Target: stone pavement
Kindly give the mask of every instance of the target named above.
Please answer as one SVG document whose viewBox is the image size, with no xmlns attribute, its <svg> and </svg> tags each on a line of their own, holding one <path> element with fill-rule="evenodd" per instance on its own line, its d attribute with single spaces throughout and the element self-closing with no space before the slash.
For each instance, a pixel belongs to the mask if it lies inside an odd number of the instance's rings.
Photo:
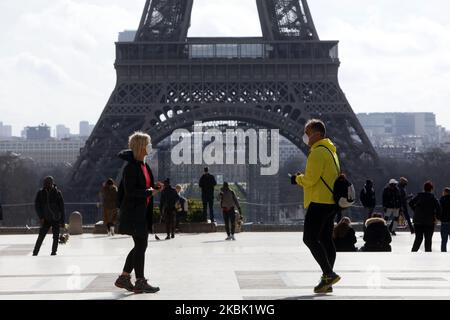
<svg viewBox="0 0 450 320">
<path fill-rule="evenodd" d="M 47 236 L 38 258 L 30 256 L 37 235 L 0 235 L 0 299 L 118 299 L 181 300 L 314 299 L 450 299 L 450 254 L 438 252 L 440 248 L 440 234 L 435 233 L 432 253 L 419 252 L 414 254 L 410 252 L 413 236 L 407 233 L 400 233 L 393 239 L 393 253 L 338 253 L 336 269 L 343 279 L 334 289 L 334 294 L 318 296 L 312 294 L 313 287 L 319 282 L 320 270 L 301 240 L 302 233 L 247 233 L 238 234 L 235 242 L 224 241 L 224 233 L 179 235 L 173 240 L 157 242 L 151 237 L 147 253 L 146 272 L 150 283 L 161 287 L 161 291 L 154 295 L 135 295 L 116 288 L 112 285 L 122 268 L 126 256 L 132 245 L 132 240 L 128 237 L 120 235 L 110 238 L 103 235 L 86 234 L 79 236 L 72 236 L 67 245 L 61 245 L 57 257 L 50 257 L 51 235 Z M 362 246 L 362 239 L 358 237 L 358 246 Z"/>
</svg>

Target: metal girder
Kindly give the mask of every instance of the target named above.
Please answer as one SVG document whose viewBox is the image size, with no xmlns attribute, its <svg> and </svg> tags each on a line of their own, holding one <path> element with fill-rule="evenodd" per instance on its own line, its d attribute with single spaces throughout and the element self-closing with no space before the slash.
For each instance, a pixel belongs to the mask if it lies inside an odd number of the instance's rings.
<svg viewBox="0 0 450 320">
<path fill-rule="evenodd" d="M 186 40 L 193 0 L 155 0 L 147 2 L 135 43 L 118 43 L 116 65 L 118 81 L 99 121 L 74 167 L 70 177 L 71 193 L 78 200 L 93 201 L 103 180 L 117 177 L 123 164 L 117 157 L 117 153 L 127 146 L 127 137 L 136 130 L 142 130 L 151 134 L 154 146 L 173 133 L 174 129 L 191 127 L 195 121 L 236 120 L 272 129 L 280 129 L 280 133 L 307 154 L 307 149 L 301 139 L 306 121 L 313 117 L 321 118 L 326 122 L 329 133 L 338 148 L 343 168 L 359 178 L 367 175 L 368 168 L 376 168 L 379 164 L 378 157 L 339 85 L 338 78 L 339 60 L 337 54 L 337 42 L 319 41 L 307 4 L 305 0 L 257 0 L 265 39 L 247 38 L 199 38 Z"/>
<path fill-rule="evenodd" d="M 135 41 L 182 41 L 186 39 L 190 25 L 191 13 L 192 12 L 193 0 L 147 0 L 138 30 L 136 34 Z"/>
<path fill-rule="evenodd" d="M 261 26 L 264 38 L 268 40 L 280 40 L 296 38 L 303 40 L 319 40 L 318 34 L 316 30 L 308 4 L 306 0 L 257 0 L 257 5 L 259 13 Z"/>
</svg>

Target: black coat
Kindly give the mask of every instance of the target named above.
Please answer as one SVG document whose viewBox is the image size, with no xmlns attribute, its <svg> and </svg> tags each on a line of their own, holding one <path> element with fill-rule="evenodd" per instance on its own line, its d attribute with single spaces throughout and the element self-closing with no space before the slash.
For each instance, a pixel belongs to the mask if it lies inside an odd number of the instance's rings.
<svg viewBox="0 0 450 320">
<path fill-rule="evenodd" d="M 441 197 L 440 201 L 441 209 L 441 213 L 438 215 L 438 219 L 443 223 L 450 223 L 450 195 L 445 196 Z"/>
<path fill-rule="evenodd" d="M 345 237 L 337 237 L 333 238 L 337 253 L 338 252 L 352 252 L 356 251 L 356 249 L 355 245 L 357 242 L 354 229 L 349 227 L 347 231 L 344 236 Z"/>
<path fill-rule="evenodd" d="M 400 184 L 398 188 L 399 188 L 400 194 L 400 202 L 401 208 L 404 212 L 408 213 L 408 197 L 406 187 L 407 186 L 403 185 Z"/>
<path fill-rule="evenodd" d="M 414 224 L 418 224 L 423 225 L 430 226 L 434 225 L 437 218 L 441 213 L 441 208 L 439 202 L 434 195 L 433 193 L 424 192 L 420 193 L 409 202 L 410 206 L 414 212 Z"/>
<path fill-rule="evenodd" d="M 39 219 L 44 219 L 46 222 L 64 224 L 65 222 L 65 209 L 63 197 L 61 192 L 55 186 L 49 190 L 42 189 L 37 192 L 35 199 L 35 209 Z"/>
<path fill-rule="evenodd" d="M 214 176 L 208 173 L 204 173 L 206 174 L 203 174 L 199 181 L 199 187 L 201 188 L 202 192 L 202 198 L 213 198 L 214 196 L 214 188 L 217 184 L 216 180 L 215 180 Z"/>
<path fill-rule="evenodd" d="M 164 188 L 164 189 L 161 193 L 160 204 L 160 208 L 161 212 L 165 212 L 167 210 L 175 211 L 175 208 L 176 204 L 180 199 L 180 198 L 177 192 L 173 187 L 169 186 Z"/>
<path fill-rule="evenodd" d="M 400 191 L 399 190 L 396 186 L 392 188 L 390 186 L 386 186 L 383 192 L 383 207 L 385 208 L 396 209 L 400 209 L 401 207 Z"/>
<path fill-rule="evenodd" d="M 131 150 L 125 150 L 118 154 L 120 158 L 128 162 L 123 171 L 122 180 L 119 187 L 120 216 L 119 221 L 119 233 L 139 237 L 144 237 L 151 231 L 153 218 L 153 210 L 154 202 L 151 191 L 147 190 L 145 177 L 141 167 L 142 162 L 135 160 Z M 153 174 L 149 166 L 145 164 L 150 175 L 152 188 L 157 189 Z M 151 197 L 149 205 L 147 205 L 147 197 Z"/>
<path fill-rule="evenodd" d="M 376 196 L 373 187 L 368 188 L 366 185 L 361 191 L 360 194 L 360 200 L 362 204 L 365 208 L 375 208 L 376 204 Z"/>
<path fill-rule="evenodd" d="M 369 252 L 378 252 L 391 251 L 390 243 L 392 242 L 392 238 L 390 233 L 387 227 L 385 219 L 380 218 L 371 218 L 366 221 L 366 227 L 363 238 L 365 242 L 365 246 L 361 250 Z"/>
</svg>

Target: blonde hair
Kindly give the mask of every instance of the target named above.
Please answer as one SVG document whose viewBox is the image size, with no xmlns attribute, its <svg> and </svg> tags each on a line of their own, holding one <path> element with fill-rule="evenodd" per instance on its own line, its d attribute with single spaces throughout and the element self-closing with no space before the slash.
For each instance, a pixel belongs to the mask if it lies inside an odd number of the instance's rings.
<svg viewBox="0 0 450 320">
<path fill-rule="evenodd" d="M 130 136 L 129 139 L 129 147 L 132 151 L 135 158 L 140 153 L 142 149 L 146 149 L 147 145 L 151 143 L 151 137 L 147 134 L 143 132 L 136 132 Z"/>
</svg>

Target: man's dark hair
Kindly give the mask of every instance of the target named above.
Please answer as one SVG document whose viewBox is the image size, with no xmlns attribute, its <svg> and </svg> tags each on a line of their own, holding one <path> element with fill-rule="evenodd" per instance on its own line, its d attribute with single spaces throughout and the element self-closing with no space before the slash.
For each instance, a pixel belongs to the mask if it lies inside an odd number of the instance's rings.
<svg viewBox="0 0 450 320">
<path fill-rule="evenodd" d="M 431 192 L 434 188 L 433 183 L 431 181 L 427 181 L 424 185 L 424 191 L 427 192 Z"/>
<path fill-rule="evenodd" d="M 326 127 L 323 121 L 318 119 L 310 119 L 306 124 L 304 129 L 309 128 L 314 132 L 319 132 L 324 138 L 326 135 Z"/>
<path fill-rule="evenodd" d="M 205 167 L 204 170 L 205 173 L 208 173 L 209 172 L 209 168 L 207 167 Z"/>
</svg>

